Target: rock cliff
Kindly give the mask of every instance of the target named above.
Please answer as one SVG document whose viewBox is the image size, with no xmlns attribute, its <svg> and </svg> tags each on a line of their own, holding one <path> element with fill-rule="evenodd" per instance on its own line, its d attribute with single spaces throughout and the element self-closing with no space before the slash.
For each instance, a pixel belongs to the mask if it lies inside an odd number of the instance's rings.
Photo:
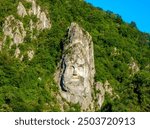
<svg viewBox="0 0 150 129">
<path fill-rule="evenodd" d="M 0 111 L 33 111 L 37 112 L 64 111 L 104 111 L 108 112 L 125 111 L 150 111 L 150 92 L 150 60 L 149 56 L 150 34 L 140 32 L 137 27 L 127 23 L 119 16 L 110 12 L 105 12 L 100 8 L 96 8 L 82 0 L 0 0 Z M 94 53 L 93 50 L 93 43 L 94 45 Z"/>
<path fill-rule="evenodd" d="M 45 11 L 42 11 L 41 7 L 36 3 L 36 0 L 25 0 L 33 5 L 32 6 L 28 11 L 28 13 L 31 17 L 31 15 L 35 15 L 38 20 L 37 21 L 35 24 L 35 28 L 38 30 L 49 29 L 51 28 L 51 23 L 48 17 L 47 16 Z"/>
<path fill-rule="evenodd" d="M 19 16 L 24 17 L 28 14 L 27 13 L 26 10 L 24 6 L 20 1 L 17 8 L 17 12 Z"/>
<path fill-rule="evenodd" d="M 7 17 L 4 24 L 3 30 L 4 34 L 4 38 L 3 42 L 5 43 L 5 42 L 8 37 L 12 40 L 11 41 L 9 48 L 11 48 L 12 45 L 16 45 L 17 46 L 25 41 L 24 40 L 24 39 L 26 35 L 26 32 L 22 22 L 19 20 L 15 19 L 13 15 L 11 15 Z"/>
<path fill-rule="evenodd" d="M 93 106 L 92 91 L 93 87 L 95 70 L 94 61 L 93 48 L 93 44 L 92 39 L 88 32 L 87 32 L 77 24 L 76 23 L 72 23 L 70 27 L 68 32 L 68 36 L 64 45 L 64 49 L 60 67 L 59 68 L 57 74 L 56 72 L 56 77 L 55 77 L 60 87 L 60 92 L 61 96 L 67 100 L 69 102 L 75 103 L 79 103 L 81 105 L 81 109 L 84 110 L 92 110 Z"/>
<path fill-rule="evenodd" d="M 94 93 L 95 85 L 94 78 L 95 74 L 94 55 L 94 51 L 92 38 L 89 33 L 82 28 L 77 23 L 73 22 L 69 28 L 66 39 L 63 46 L 63 53 L 61 61 L 57 71 L 55 75 L 55 79 L 59 85 L 60 93 L 61 97 L 57 96 L 60 100 L 60 104 L 64 102 L 64 100 L 59 98 L 64 98 L 67 102 L 80 105 L 82 111 L 94 111 L 95 105 L 96 103 L 100 109 L 104 101 L 105 92 L 112 93 L 112 89 L 107 87 L 106 84 L 96 83 L 96 90 L 102 92 L 97 94 Z M 29 62 L 34 58 L 35 52 L 33 48 L 27 47 L 24 53 L 21 51 L 20 46 L 26 43 L 25 40 L 26 37 L 31 38 L 31 40 L 35 39 L 36 40 L 39 32 L 45 29 L 51 29 L 51 22 L 47 15 L 46 11 L 43 11 L 40 6 L 36 3 L 36 0 L 25 0 L 22 4 L 21 0 L 18 4 L 17 9 L 16 15 L 17 13 L 17 19 L 15 16 L 11 15 L 5 18 L 5 21 L 3 26 L 3 30 L 4 36 L 2 41 L 0 41 L 0 50 L 3 50 L 7 44 L 9 49 L 15 48 L 13 57 L 20 59 L 21 62 L 24 58 L 24 57 L 28 57 Z M 25 8 L 24 2 L 32 4 L 30 8 Z M 25 23 L 23 20 L 27 18 L 29 22 Z M 98 101 L 99 102 L 95 103 L 95 98 L 95 96 Z M 32 31 L 37 32 L 35 35 Z M 116 52 L 116 48 L 113 50 Z M 37 18 L 35 19 L 32 18 Z"/>
<path fill-rule="evenodd" d="M 119 98 L 119 96 L 113 91 L 112 87 L 108 81 L 107 79 L 104 83 L 98 82 L 96 82 L 95 87 L 96 92 L 95 96 L 97 101 L 95 103 L 95 107 L 99 108 L 97 109 L 101 109 L 101 108 L 103 104 L 105 99 L 105 95 L 106 93 L 110 95 L 112 98 L 112 99 Z"/>
</svg>

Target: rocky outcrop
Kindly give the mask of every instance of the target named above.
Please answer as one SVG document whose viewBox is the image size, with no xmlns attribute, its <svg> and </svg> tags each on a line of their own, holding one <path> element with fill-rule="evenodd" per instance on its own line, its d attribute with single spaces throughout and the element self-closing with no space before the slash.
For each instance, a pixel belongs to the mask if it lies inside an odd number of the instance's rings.
<svg viewBox="0 0 150 129">
<path fill-rule="evenodd" d="M 37 14 L 37 9 L 35 0 L 25 0 L 28 2 L 32 3 L 32 7 L 29 11 L 29 14 L 32 15 L 32 14 L 35 15 Z"/>
<path fill-rule="evenodd" d="M 40 6 L 36 4 L 36 1 L 34 0 L 26 0 L 26 1 L 31 3 L 32 4 L 32 8 L 28 10 L 29 15 L 35 15 L 36 16 L 38 20 L 36 24 L 35 22 L 35 28 L 36 26 L 37 30 L 50 29 L 51 27 L 51 23 L 47 16 L 46 17 L 46 12 L 42 11 Z"/>
<path fill-rule="evenodd" d="M 111 86 L 109 82 L 108 81 L 107 79 L 104 84 L 104 88 L 107 93 L 111 95 L 109 96 L 113 96 L 113 91 Z"/>
<path fill-rule="evenodd" d="M 103 83 L 99 82 L 97 82 L 96 85 L 96 97 L 97 103 L 99 110 L 101 108 L 104 101 L 105 95 L 105 90 L 103 86 Z"/>
<path fill-rule="evenodd" d="M 17 12 L 19 16 L 23 17 L 27 15 L 26 9 L 25 8 L 21 2 L 19 2 L 19 4 L 17 8 Z"/>
<path fill-rule="evenodd" d="M 20 54 L 20 49 L 18 48 L 16 48 L 15 53 L 15 57 L 18 58 Z"/>
<path fill-rule="evenodd" d="M 37 26 L 37 30 L 41 30 L 44 29 L 52 27 L 51 26 L 51 25 L 48 19 L 47 18 L 45 13 L 43 12 L 41 12 L 40 16 L 39 14 L 39 19 L 36 25 Z"/>
<path fill-rule="evenodd" d="M 131 75 L 132 73 L 133 75 L 139 71 L 140 69 L 136 61 L 132 58 L 131 57 L 131 61 L 129 65 L 129 70 L 131 71 Z"/>
<path fill-rule="evenodd" d="M 25 55 L 21 55 L 21 49 L 19 49 L 19 44 L 25 43 L 24 42 L 25 37 L 29 37 L 32 39 L 36 39 L 37 35 L 38 37 L 38 32 L 39 32 L 45 29 L 49 29 L 51 28 L 51 24 L 49 18 L 47 17 L 45 12 L 40 9 L 42 8 L 38 5 L 37 5 L 35 0 L 26 0 L 24 1 L 29 2 L 33 5 L 32 6 L 30 9 L 26 9 L 22 3 L 21 0 L 19 3 L 17 7 L 17 13 L 21 18 L 22 16 L 22 20 L 17 19 L 12 15 L 9 16 L 5 18 L 5 21 L 3 27 L 3 32 L 4 34 L 3 41 L 0 42 L 0 50 L 2 50 L 3 46 L 8 45 L 8 48 L 11 49 L 11 48 L 14 44 L 16 48 L 14 52 L 14 56 L 17 58 L 20 58 L 20 60 L 23 60 L 24 56 Z M 29 60 L 33 60 L 32 59 L 34 55 L 34 51 L 32 50 L 27 51 L 22 53 L 26 53 L 29 59 Z M 29 24 L 28 26 L 24 25 L 24 17 L 27 16 L 30 18 Z M 38 22 L 32 22 L 35 20 L 32 20 L 32 15 L 35 15 L 37 19 L 36 21 Z M 33 31 L 37 31 L 37 32 L 36 36 L 35 33 L 33 36 Z M 26 22 L 25 24 L 27 24 Z M 10 42 L 7 42 L 8 41 Z"/>
<path fill-rule="evenodd" d="M 88 32 L 87 32 L 83 29 L 77 24 L 76 23 L 72 23 L 70 27 L 68 32 L 68 36 L 64 45 L 64 49 L 61 64 L 59 67 L 55 77 L 59 86 L 60 86 L 60 92 L 61 96 L 67 100 L 67 101 L 76 104 L 74 103 L 78 103 L 81 105 L 81 109 L 84 110 L 92 110 L 93 106 L 92 91 L 93 87 L 95 70 L 94 61 L 93 44 L 92 39 Z"/>
<path fill-rule="evenodd" d="M 7 17 L 5 21 L 3 29 L 4 35 L 4 41 L 2 42 L 5 42 L 7 37 L 8 37 L 12 40 L 10 46 L 8 47 L 12 48 L 10 47 L 14 44 L 17 46 L 25 41 L 24 40 L 24 39 L 26 35 L 26 32 L 22 22 L 19 20 L 15 19 L 13 15 L 11 15 Z"/>
<path fill-rule="evenodd" d="M 96 92 L 96 96 L 97 104 L 95 105 L 98 105 L 98 109 L 100 109 L 102 106 L 104 102 L 106 92 L 107 93 L 112 97 L 115 98 L 119 98 L 119 96 L 114 92 L 113 91 L 113 90 L 109 82 L 108 81 L 107 79 L 105 82 L 106 83 L 97 82 L 95 86 L 97 86 L 95 88 Z"/>
</svg>

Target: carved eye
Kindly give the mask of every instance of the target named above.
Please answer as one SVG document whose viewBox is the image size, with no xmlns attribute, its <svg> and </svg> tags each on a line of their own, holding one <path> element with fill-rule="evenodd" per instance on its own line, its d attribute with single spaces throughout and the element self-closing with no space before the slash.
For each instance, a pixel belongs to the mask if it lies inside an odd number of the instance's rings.
<svg viewBox="0 0 150 129">
<path fill-rule="evenodd" d="M 84 66 L 84 64 L 79 64 L 78 66 L 79 68 L 83 68 Z"/>
</svg>

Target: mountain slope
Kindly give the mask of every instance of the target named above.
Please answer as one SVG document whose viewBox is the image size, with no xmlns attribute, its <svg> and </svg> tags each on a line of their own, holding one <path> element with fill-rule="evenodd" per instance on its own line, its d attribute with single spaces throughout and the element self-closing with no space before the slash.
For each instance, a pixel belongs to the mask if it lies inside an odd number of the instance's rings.
<svg viewBox="0 0 150 129">
<path fill-rule="evenodd" d="M 7 39 L 0 52 L 0 111 L 62 111 L 62 106 L 58 98 L 55 97 L 59 95 L 59 87 L 54 80 L 54 75 L 57 67 L 61 59 L 63 50 L 62 49 L 64 41 L 67 35 L 67 29 L 72 22 L 76 22 L 89 33 L 92 37 L 94 45 L 95 71 L 96 69 L 95 80 L 96 85 L 98 81 L 107 92 L 103 95 L 105 98 L 101 108 L 95 106 L 95 111 L 149 111 L 150 107 L 150 57 L 149 59 L 150 51 L 150 35 L 139 31 L 134 23 L 128 24 L 121 19 L 121 17 L 110 12 L 106 12 L 99 8 L 96 8 L 80 0 L 36 0 L 37 5 L 39 5 L 50 21 L 52 27 L 41 30 L 35 29 L 34 28 L 32 33 L 30 32 L 29 23 L 32 18 L 34 24 L 35 26 L 38 21 L 37 15 L 28 15 L 23 18 L 17 15 L 17 8 L 20 0 L 0 0 L 0 47 L 4 38 L 3 29 L 6 17 L 13 15 L 15 19 L 19 19 L 23 24 L 27 34 L 24 39 L 22 44 L 18 45 L 24 58 L 20 61 L 21 56 L 18 58 L 14 55 L 16 48 L 15 44 L 11 49 L 9 47 L 11 39 Z M 63 110 L 68 111 L 80 111 L 80 105 L 69 103 L 64 100 L 67 105 L 63 105 Z M 31 8 L 31 3 L 26 0 L 21 1 L 27 10 Z M 29 60 L 28 52 L 33 50 L 34 54 L 33 59 Z M 94 87 L 95 97 L 98 91 Z M 94 98 L 96 103 L 97 98 Z"/>
</svg>

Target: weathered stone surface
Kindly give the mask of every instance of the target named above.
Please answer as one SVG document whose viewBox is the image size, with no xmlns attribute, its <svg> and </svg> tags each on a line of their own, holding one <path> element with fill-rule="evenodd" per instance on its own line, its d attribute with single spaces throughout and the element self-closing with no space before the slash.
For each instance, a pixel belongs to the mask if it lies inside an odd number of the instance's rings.
<svg viewBox="0 0 150 129">
<path fill-rule="evenodd" d="M 17 12 L 19 16 L 23 17 L 27 15 L 26 9 L 25 8 L 21 2 L 19 2 L 19 4 L 17 8 Z"/>
<path fill-rule="evenodd" d="M 33 60 L 32 59 L 34 55 L 34 51 L 32 50 L 30 50 L 27 52 L 29 60 Z"/>
<path fill-rule="evenodd" d="M 99 82 L 97 82 L 96 85 L 96 92 L 97 90 L 96 96 L 97 102 L 99 109 L 101 108 L 104 101 L 105 95 L 105 90 L 103 86 L 103 83 Z"/>
<path fill-rule="evenodd" d="M 38 20 L 36 24 L 37 30 L 50 29 L 51 27 L 51 23 L 47 16 L 46 17 L 46 12 L 42 11 L 41 12 L 41 7 L 38 5 L 37 5 L 35 0 L 25 0 L 28 2 L 32 3 L 32 7 L 29 11 L 29 15 L 35 15 L 36 16 Z"/>
<path fill-rule="evenodd" d="M 113 95 L 113 91 L 111 86 L 109 82 L 108 81 L 107 79 L 104 84 L 104 88 L 107 93 L 108 93 L 112 96 Z"/>
<path fill-rule="evenodd" d="M 67 42 L 64 47 L 64 53 L 61 62 L 61 68 L 60 66 L 58 72 L 56 75 L 56 79 L 60 87 L 60 92 L 62 97 L 66 99 L 69 102 L 75 103 L 79 103 L 81 105 L 81 109 L 84 110 L 88 110 L 91 105 L 92 108 L 92 91 L 94 80 L 95 68 L 94 64 L 93 45 L 92 39 L 88 32 L 87 32 L 81 28 L 78 24 L 74 23 L 72 23 L 69 29 L 68 35 Z"/>
<path fill-rule="evenodd" d="M 41 12 L 41 7 L 39 6 L 37 6 L 37 18 L 40 18 Z"/>
<path fill-rule="evenodd" d="M 113 98 L 118 97 L 120 97 L 115 93 L 113 93 L 113 90 L 109 82 L 108 81 L 107 79 L 104 84 L 100 82 L 97 82 L 96 85 L 96 91 L 97 93 L 96 94 L 97 104 L 100 110 L 100 108 L 101 108 L 105 98 L 105 94 L 108 93 L 109 95 L 115 97 Z"/>
<path fill-rule="evenodd" d="M 20 49 L 18 48 L 16 48 L 15 53 L 15 57 L 18 58 L 20 54 Z"/>
<path fill-rule="evenodd" d="M 46 14 L 44 12 L 41 12 L 40 16 L 39 14 L 39 21 L 37 23 L 37 29 L 40 30 L 45 29 L 48 28 L 46 29 L 51 28 L 51 25 L 47 17 L 46 18 Z"/>
<path fill-rule="evenodd" d="M 36 2 L 33 0 L 32 3 L 32 11 L 33 15 L 36 15 L 37 13 Z"/>
<path fill-rule="evenodd" d="M 137 73 L 140 69 L 136 61 L 132 58 L 131 59 L 131 63 L 129 65 L 129 69 L 130 69 L 132 74 L 133 74 Z"/>
<path fill-rule="evenodd" d="M 14 43 L 17 47 L 21 42 L 22 44 L 26 35 L 26 31 L 25 30 L 22 22 L 16 19 L 11 15 L 7 17 L 5 21 L 3 29 L 4 35 L 5 36 L 4 39 L 6 39 L 7 36 L 11 38 L 9 39 L 12 39 L 12 43 L 10 45 L 10 49 L 11 47 Z M 5 40 L 3 41 L 5 42 Z"/>
<path fill-rule="evenodd" d="M 34 0 L 26 0 L 26 1 L 31 3 L 32 5 L 31 10 L 30 8 L 28 12 L 29 14 L 30 15 L 37 15 L 37 8 L 36 1 Z"/>
<path fill-rule="evenodd" d="M 51 24 L 49 19 L 44 11 L 41 11 L 41 8 L 38 4 L 37 6 L 36 0 L 26 0 L 24 1 L 29 2 L 33 5 L 32 6 L 30 9 L 26 9 L 22 3 L 23 2 L 19 2 L 18 6 L 17 7 L 17 11 L 16 13 L 20 16 L 24 18 L 27 15 L 30 19 L 29 27 L 24 28 L 23 22 L 17 19 L 12 15 L 8 16 L 5 21 L 3 26 L 3 30 L 4 36 L 3 35 L 2 40 L 0 43 L 0 52 L 5 44 L 7 40 L 8 41 L 8 45 L 10 50 L 13 45 L 16 45 L 16 49 L 14 52 L 14 56 L 17 58 L 21 57 L 20 58 L 21 62 L 22 61 L 24 57 L 24 55 L 20 55 L 21 52 L 19 48 L 19 44 L 23 43 L 26 36 L 31 38 L 32 39 L 36 39 L 40 31 L 44 30 L 45 29 L 49 29 L 51 28 Z M 26 52 L 28 56 L 29 60 L 33 60 L 32 59 L 34 55 L 34 51 L 30 50 L 32 51 L 26 51 Z M 37 22 L 33 22 L 31 15 L 35 15 L 37 19 Z M 33 34 L 33 30 L 37 30 L 37 34 Z M 26 30 L 27 31 L 29 32 L 27 36 Z"/>
</svg>

